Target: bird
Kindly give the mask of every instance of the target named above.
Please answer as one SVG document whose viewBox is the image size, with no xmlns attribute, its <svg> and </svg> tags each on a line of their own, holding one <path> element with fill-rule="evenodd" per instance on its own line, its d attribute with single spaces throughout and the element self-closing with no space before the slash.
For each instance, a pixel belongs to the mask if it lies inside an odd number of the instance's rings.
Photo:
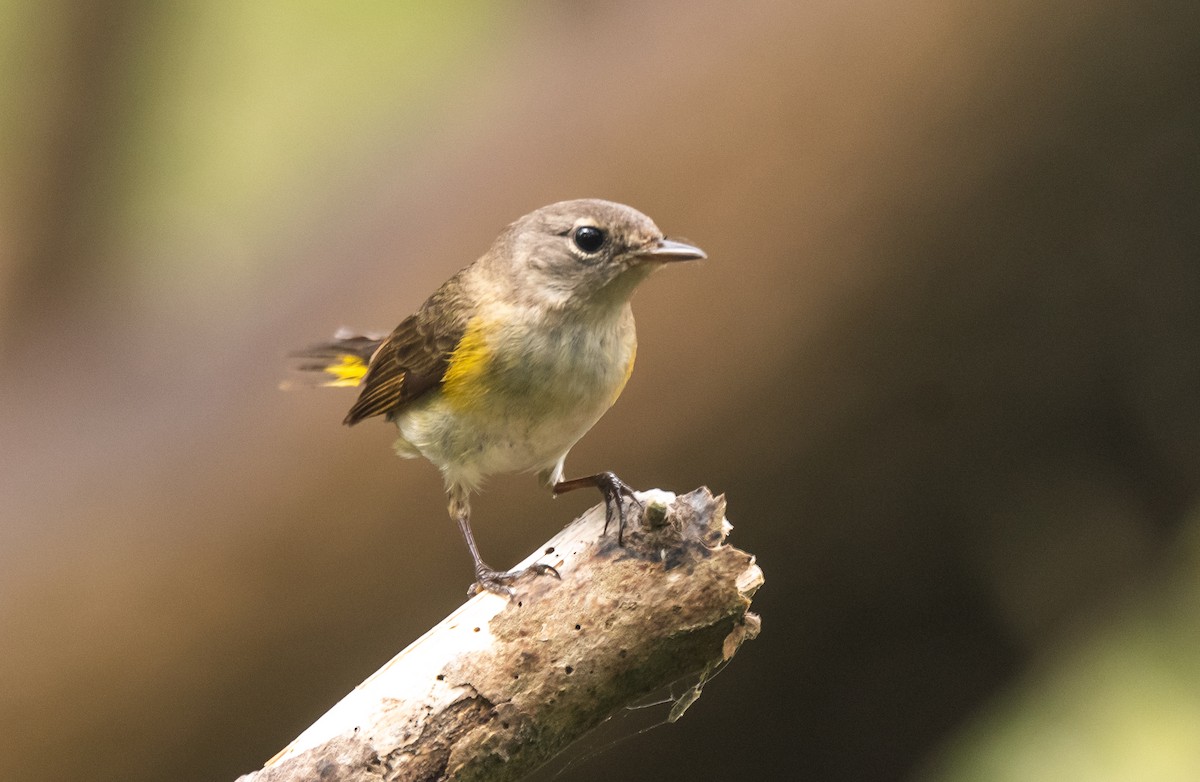
<svg viewBox="0 0 1200 782">
<path fill-rule="evenodd" d="M 475 580 L 468 591 L 514 595 L 513 583 L 525 573 L 559 576 L 552 566 L 539 563 L 518 572 L 493 569 L 482 559 L 471 528 L 470 498 L 491 474 L 532 473 L 556 495 L 584 487 L 599 488 L 606 506 L 605 530 L 615 519 L 619 546 L 623 544 L 626 497 L 637 504 L 633 489 L 610 471 L 567 480 L 563 475 L 567 453 L 618 399 L 634 367 L 637 340 L 630 300 L 637 286 L 658 268 L 671 263 L 705 259 L 705 251 L 687 242 L 667 238 L 650 218 L 631 207 L 598 198 L 557 202 L 528 213 L 506 227 L 483 255 L 448 279 L 388 335 L 362 335 L 346 331 L 292 355 L 304 361 L 295 368 L 319 374 L 323 385 L 361 388 L 342 423 L 352 426 L 372 417 L 381 417 L 397 426 L 396 453 L 405 458 L 423 457 L 441 470 L 450 512 L 472 557 Z"/>
</svg>

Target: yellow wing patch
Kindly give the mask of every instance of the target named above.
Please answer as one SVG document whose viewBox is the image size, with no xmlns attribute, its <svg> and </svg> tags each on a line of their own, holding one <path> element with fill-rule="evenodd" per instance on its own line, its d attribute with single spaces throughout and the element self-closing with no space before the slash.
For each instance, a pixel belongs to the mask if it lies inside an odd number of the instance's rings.
<svg viewBox="0 0 1200 782">
<path fill-rule="evenodd" d="M 341 354 L 337 360 L 322 368 L 323 371 L 334 378 L 321 384 L 324 386 L 331 387 L 355 387 L 359 385 L 366 374 L 368 367 L 368 363 L 358 356 L 347 354 Z"/>
<path fill-rule="evenodd" d="M 485 337 L 485 320 L 477 317 L 469 321 L 466 331 L 452 353 L 442 380 L 442 395 L 456 407 L 472 407 L 481 402 L 486 392 L 483 376 L 491 359 L 491 352 Z"/>
<path fill-rule="evenodd" d="M 630 354 L 623 378 L 615 391 L 609 404 L 610 408 L 617 400 L 623 391 L 633 371 L 636 359 L 637 346 L 635 341 L 632 346 Z"/>
</svg>

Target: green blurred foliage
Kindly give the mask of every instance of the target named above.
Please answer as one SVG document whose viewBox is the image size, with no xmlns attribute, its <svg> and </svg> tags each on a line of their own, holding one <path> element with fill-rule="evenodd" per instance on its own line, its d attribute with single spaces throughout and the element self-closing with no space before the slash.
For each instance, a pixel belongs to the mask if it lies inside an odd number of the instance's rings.
<svg viewBox="0 0 1200 782">
<path fill-rule="evenodd" d="M 185 3 L 151 10 L 149 45 L 134 52 L 123 82 L 134 105 L 124 120 L 119 189 L 127 206 L 119 217 L 131 232 L 179 237 L 251 233 L 282 224 L 298 206 L 293 196 L 347 164 L 347 140 L 356 146 L 369 143 L 374 135 L 403 136 L 419 129 L 444 84 L 451 82 L 486 54 L 501 5 L 482 2 L 434 4 L 416 2 L 302 3 L 274 1 L 250 3 Z M 233 283 L 264 273 L 262 255 L 232 253 L 214 258 L 193 284 Z M 197 271 L 172 264 L 174 257 L 156 256 L 156 267 L 135 272 L 188 278 Z"/>
<path fill-rule="evenodd" d="M 1200 771 L 1200 617 L 1200 522 L 1194 515 L 1186 535 L 1166 561 L 1159 575 L 1127 597 L 1106 617 L 1086 623 L 1075 636 L 1048 653 L 940 750 L 920 778 L 929 782 L 1022 782 L 1042 779 L 1063 782 L 1121 782 L 1128 780 L 1183 782 L 1196 779 Z"/>
</svg>

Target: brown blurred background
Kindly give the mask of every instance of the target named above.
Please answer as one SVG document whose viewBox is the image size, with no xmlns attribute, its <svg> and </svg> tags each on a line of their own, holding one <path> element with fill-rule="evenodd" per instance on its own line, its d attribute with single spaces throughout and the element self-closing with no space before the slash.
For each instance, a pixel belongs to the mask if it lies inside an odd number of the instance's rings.
<svg viewBox="0 0 1200 782">
<path fill-rule="evenodd" d="M 226 780 L 257 767 L 366 675 L 460 602 L 471 573 L 433 467 L 392 457 L 387 425 L 339 426 L 350 392 L 278 392 L 289 351 L 347 326 L 388 330 L 521 213 L 565 197 L 596 196 L 627 202 L 709 251 L 707 264 L 664 271 L 638 292 L 639 366 L 621 402 L 571 454 L 571 473 L 611 468 L 635 485 L 685 491 L 703 483 L 728 494 L 734 544 L 758 555 L 768 581 L 755 602 L 765 628 L 684 717 L 571 767 L 560 779 L 1067 780 L 1200 779 L 1200 100 L 1200 6 L 1194 2 L 762 2 L 361 4 L 80 2 L 0 3 L 0 779 Z M 552 502 L 529 476 L 496 479 L 476 504 L 477 532 L 490 562 L 512 564 L 595 500 L 578 494 Z"/>
</svg>

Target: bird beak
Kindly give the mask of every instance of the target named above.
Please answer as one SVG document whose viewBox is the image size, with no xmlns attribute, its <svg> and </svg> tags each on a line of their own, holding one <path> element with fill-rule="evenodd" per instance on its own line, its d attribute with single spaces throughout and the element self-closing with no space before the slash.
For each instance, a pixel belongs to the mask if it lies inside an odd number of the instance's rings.
<svg viewBox="0 0 1200 782">
<path fill-rule="evenodd" d="M 667 262 L 707 259 L 706 253 L 698 247 L 681 242 L 664 238 L 655 245 L 643 251 L 640 255 L 647 260 Z"/>
</svg>

